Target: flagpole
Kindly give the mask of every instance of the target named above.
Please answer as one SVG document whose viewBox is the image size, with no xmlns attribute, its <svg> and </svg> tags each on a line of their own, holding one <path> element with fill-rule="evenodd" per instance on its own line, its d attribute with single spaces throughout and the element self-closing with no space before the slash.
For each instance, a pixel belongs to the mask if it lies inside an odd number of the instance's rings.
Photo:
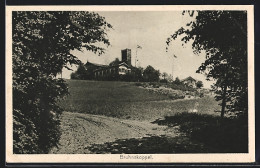
<svg viewBox="0 0 260 168">
<path fill-rule="evenodd" d="M 172 77 L 174 80 L 173 76 L 174 68 L 174 59 L 178 57 L 174 54 L 173 55 L 172 60 L 173 58 L 172 65 Z"/>
<path fill-rule="evenodd" d="M 137 45 L 136 49 L 136 53 L 135 66 L 136 68 L 137 64 L 136 66 L 138 60 L 137 59 L 137 51 L 138 49 L 142 49 L 143 48 L 139 45 Z"/>
<path fill-rule="evenodd" d="M 136 68 L 137 56 L 137 49 L 139 48 L 136 48 L 136 55 L 135 62 L 135 66 Z"/>
</svg>

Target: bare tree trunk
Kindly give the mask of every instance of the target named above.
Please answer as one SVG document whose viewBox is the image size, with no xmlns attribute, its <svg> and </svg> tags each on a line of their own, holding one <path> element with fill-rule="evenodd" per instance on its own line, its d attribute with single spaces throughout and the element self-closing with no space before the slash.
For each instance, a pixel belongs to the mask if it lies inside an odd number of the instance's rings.
<svg viewBox="0 0 260 168">
<path fill-rule="evenodd" d="M 221 118 L 224 118 L 225 109 L 226 105 L 226 96 L 227 86 L 225 85 L 224 87 L 222 99 L 222 105 L 221 114 Z"/>
</svg>

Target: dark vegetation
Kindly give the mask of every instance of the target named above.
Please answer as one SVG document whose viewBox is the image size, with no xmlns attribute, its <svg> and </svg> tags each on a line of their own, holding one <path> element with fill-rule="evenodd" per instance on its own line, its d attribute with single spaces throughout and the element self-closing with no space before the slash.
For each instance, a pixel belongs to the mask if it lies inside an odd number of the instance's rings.
<svg viewBox="0 0 260 168">
<path fill-rule="evenodd" d="M 221 116 L 217 116 L 206 114 L 184 113 L 178 113 L 172 116 L 166 116 L 165 119 L 161 120 L 160 119 L 153 122 L 161 125 L 166 125 L 172 127 L 176 126 L 180 126 L 180 131 L 185 133 L 193 140 L 203 143 L 208 150 L 208 152 L 221 153 L 248 153 L 248 122 L 246 117 L 224 118 L 219 117 Z"/>
<path fill-rule="evenodd" d="M 205 148 L 204 148 L 203 144 L 198 142 L 190 141 L 190 139 L 184 136 L 176 137 L 168 137 L 163 135 L 161 136 L 152 136 L 140 138 L 122 139 L 117 140 L 113 142 L 108 142 L 104 144 L 94 144 L 86 148 L 90 151 L 94 153 L 101 154 L 107 153 L 116 154 L 123 154 L 121 153 L 130 154 L 171 154 L 176 153 L 174 154 L 189 153 L 206 153 L 210 152 Z"/>
<path fill-rule="evenodd" d="M 143 81 L 150 82 L 158 82 L 159 80 L 160 73 L 159 70 L 154 69 L 153 67 L 149 65 L 149 66 L 146 67 L 143 72 Z"/>
<path fill-rule="evenodd" d="M 78 58 L 70 53 L 70 51 L 76 49 L 80 50 L 84 48 L 95 53 L 102 54 L 105 48 L 95 46 L 96 41 L 109 45 L 105 31 L 112 26 L 106 22 L 104 18 L 95 13 L 85 12 L 60 12 L 52 11 L 48 12 L 42 11 L 14 11 L 12 14 L 12 43 L 13 89 L 13 151 L 15 154 L 40 153 L 48 153 L 49 149 L 57 145 L 60 137 L 60 116 L 62 109 L 57 105 L 57 101 L 61 100 L 68 92 L 68 87 L 63 79 L 56 79 L 57 74 L 61 72 L 63 67 L 70 69 L 68 65 L 75 64 L 80 64 Z"/>
<path fill-rule="evenodd" d="M 87 69 L 86 66 L 87 65 L 82 64 L 80 64 L 75 72 L 71 73 L 71 79 L 77 79 L 86 80 L 90 80 L 94 79 L 94 74 L 93 72 L 97 67 L 93 65 L 88 65 Z"/>
<path fill-rule="evenodd" d="M 247 11 L 184 11 L 183 14 L 188 14 L 192 17 L 195 17 L 195 20 L 190 22 L 184 27 L 182 27 L 167 39 L 166 44 L 170 45 L 171 41 L 176 39 L 180 36 L 184 44 L 191 40 L 194 53 L 199 53 L 204 50 L 206 59 L 204 63 L 203 62 L 196 72 L 206 74 L 207 78 L 217 80 L 213 87 L 215 92 L 217 101 L 221 100 L 221 117 L 223 118 L 225 113 L 229 112 L 242 113 L 246 116 L 248 112 L 248 102 L 247 67 Z"/>
<path fill-rule="evenodd" d="M 184 11 L 183 14 L 188 14 L 192 17 L 195 17 L 195 20 L 187 23 L 185 27 L 182 27 L 167 39 L 166 44 L 170 45 L 171 41 L 176 39 L 180 36 L 183 45 L 191 40 L 194 53 L 200 53 L 204 50 L 206 59 L 198 68 L 197 73 L 204 73 L 207 77 L 208 80 L 214 79 L 216 82 L 212 87 L 215 93 L 215 98 L 217 101 L 221 101 L 221 113 L 220 118 L 214 116 L 191 114 L 186 113 L 178 114 L 172 117 L 166 117 L 164 121 L 158 121 L 162 124 L 179 124 L 182 131 L 190 135 L 191 138 L 196 139 L 210 146 L 217 152 L 221 151 L 226 152 L 248 152 L 248 83 L 247 79 L 248 74 L 247 59 L 247 11 Z M 227 118 L 227 113 L 232 113 L 237 118 Z"/>
</svg>

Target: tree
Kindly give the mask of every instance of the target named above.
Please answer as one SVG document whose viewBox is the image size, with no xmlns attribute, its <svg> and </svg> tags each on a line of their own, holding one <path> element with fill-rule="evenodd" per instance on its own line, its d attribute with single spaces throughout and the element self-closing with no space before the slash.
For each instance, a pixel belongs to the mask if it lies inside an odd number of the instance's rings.
<svg viewBox="0 0 260 168">
<path fill-rule="evenodd" d="M 79 65 L 76 71 L 72 73 L 71 74 L 71 79 L 89 80 L 93 80 L 95 78 L 94 74 L 94 70 L 98 69 L 97 68 L 97 66 L 87 62 L 86 64 L 81 64 L 83 63 L 79 64 Z"/>
<path fill-rule="evenodd" d="M 200 89 L 202 86 L 203 88 L 203 82 L 202 81 L 198 81 L 197 83 L 196 81 L 196 87 Z"/>
<path fill-rule="evenodd" d="M 75 56 L 70 53 L 71 50 L 76 49 L 80 50 L 84 48 L 95 53 L 101 54 L 105 51 L 103 47 L 96 46 L 97 41 L 109 46 L 109 41 L 106 35 L 106 31 L 112 26 L 106 22 L 104 18 L 95 13 L 85 12 L 61 12 L 51 11 L 47 12 L 43 11 L 16 11 L 12 13 L 13 18 L 12 23 L 12 47 L 13 51 L 12 55 L 13 65 L 13 147 L 13 153 L 47 153 L 52 147 L 57 146 L 60 135 L 60 117 L 62 110 L 57 104 L 68 92 L 67 85 L 63 79 L 56 79 L 57 74 L 61 72 L 63 67 L 70 69 L 68 65 L 73 64 L 80 65 L 80 60 Z"/>
<path fill-rule="evenodd" d="M 109 64 L 109 66 L 113 66 L 118 65 L 120 64 L 120 60 L 117 58 Z"/>
<path fill-rule="evenodd" d="M 173 82 L 173 76 L 170 74 L 168 74 L 168 76 L 166 78 L 167 81 L 171 83 Z"/>
<path fill-rule="evenodd" d="M 141 67 L 131 67 L 132 71 L 131 69 L 132 72 L 130 72 L 134 74 L 134 81 L 139 81 L 137 82 L 142 81 L 143 81 L 143 75 L 144 69 Z"/>
<path fill-rule="evenodd" d="M 165 71 L 164 73 L 163 71 L 162 76 L 165 81 L 166 79 L 168 76 L 168 75 Z"/>
<path fill-rule="evenodd" d="M 190 16 L 196 18 L 185 26 L 187 27 L 182 27 L 178 30 L 170 37 L 169 37 L 166 42 L 168 46 L 171 41 L 176 39 L 179 35 L 184 35 L 181 39 L 185 44 L 192 39 L 192 46 L 195 53 L 200 53 L 203 49 L 206 53 L 206 61 L 198 68 L 197 72 L 206 74 L 208 80 L 214 79 L 216 82 L 213 88 L 216 94 L 216 100 L 222 100 L 221 104 L 222 108 L 221 113 L 221 117 L 224 117 L 225 109 L 226 107 L 228 111 L 234 112 L 247 113 L 248 109 L 247 102 L 247 95 L 248 91 L 247 80 L 247 15 L 246 11 L 189 11 Z M 230 103 L 228 107 L 226 106 L 227 102 Z"/>
<path fill-rule="evenodd" d="M 159 80 L 160 73 L 159 70 L 155 70 L 151 65 L 148 65 L 144 71 L 143 73 L 144 79 L 145 81 L 152 82 L 158 82 Z"/>
<path fill-rule="evenodd" d="M 87 70 L 83 64 L 80 64 L 77 69 L 75 73 L 71 74 L 73 80 L 74 79 L 79 79 L 84 80 L 88 79 L 89 76 Z"/>
<path fill-rule="evenodd" d="M 181 83 L 180 79 L 177 77 L 176 78 L 174 82 L 175 84 L 180 85 Z"/>
<path fill-rule="evenodd" d="M 161 75 L 161 77 L 164 79 L 160 79 L 160 82 L 163 83 L 167 83 L 169 79 L 169 75 L 165 72 L 164 71 Z"/>
</svg>

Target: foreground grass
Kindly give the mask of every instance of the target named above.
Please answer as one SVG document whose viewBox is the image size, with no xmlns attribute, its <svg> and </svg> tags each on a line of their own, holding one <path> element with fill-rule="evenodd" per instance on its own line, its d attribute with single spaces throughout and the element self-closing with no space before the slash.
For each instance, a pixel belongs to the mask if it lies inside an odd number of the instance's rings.
<svg viewBox="0 0 260 168">
<path fill-rule="evenodd" d="M 127 119 L 150 120 L 154 121 L 156 119 L 161 118 L 165 116 L 170 116 L 179 112 L 188 111 L 194 107 L 195 103 L 199 103 L 198 109 L 199 113 L 204 114 L 215 114 L 214 111 L 220 109 L 213 97 L 207 97 L 200 99 L 182 100 L 178 100 L 174 101 L 170 100 L 168 96 L 151 92 L 145 89 L 135 86 L 135 83 L 124 82 L 110 81 L 97 81 L 75 80 L 68 80 L 69 89 L 70 95 L 64 100 L 59 103 L 63 108 L 66 111 L 76 112 L 108 116 Z"/>
<path fill-rule="evenodd" d="M 145 153 L 244 153 L 248 152 L 248 126 L 246 117 L 242 119 L 236 119 L 226 118 L 222 119 L 213 111 L 219 111 L 220 107 L 213 97 L 206 97 L 198 99 L 176 100 L 171 100 L 167 95 L 150 92 L 146 89 L 135 86 L 136 83 L 108 81 L 100 81 L 68 80 L 69 90 L 70 94 L 66 99 L 61 101 L 60 104 L 66 111 L 93 114 L 126 119 L 143 120 L 148 120 L 160 125 L 166 125 L 180 130 L 183 135 L 174 137 L 160 136 L 155 136 L 139 138 L 121 139 L 103 144 L 94 144 L 87 149 L 94 153 L 141 153 L 142 151 Z M 104 129 L 96 130 L 87 125 L 87 129 L 93 130 L 93 135 L 100 135 L 95 133 Z M 196 106 L 198 113 L 186 113 Z M 71 121 L 71 117 L 68 117 L 68 121 Z M 78 135 L 85 135 L 83 132 Z M 106 124 L 110 126 L 115 124 Z M 120 128 L 121 126 L 116 126 Z"/>
<path fill-rule="evenodd" d="M 215 116 L 204 114 L 180 113 L 173 116 L 169 116 L 162 120 L 157 120 L 153 122 L 161 125 L 167 125 L 171 127 L 179 125 L 180 126 L 180 130 L 190 136 L 192 140 L 196 140 L 206 145 L 210 152 L 217 153 L 248 153 L 248 125 L 246 117 L 240 118 L 226 118 L 222 119 L 218 116 Z"/>
</svg>

